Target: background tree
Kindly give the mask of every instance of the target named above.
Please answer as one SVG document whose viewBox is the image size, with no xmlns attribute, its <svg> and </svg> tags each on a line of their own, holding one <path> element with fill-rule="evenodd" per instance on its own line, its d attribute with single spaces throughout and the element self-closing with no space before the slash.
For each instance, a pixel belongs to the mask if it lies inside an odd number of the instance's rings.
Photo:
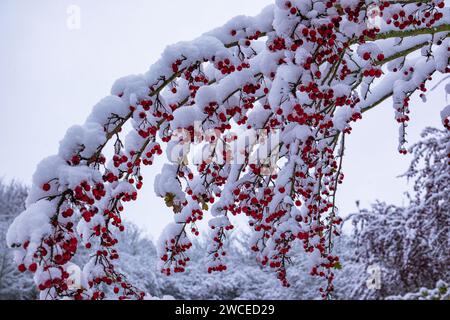
<svg viewBox="0 0 450 320">
<path fill-rule="evenodd" d="M 422 140 L 412 146 L 410 150 L 414 157 L 408 170 L 404 176 L 413 181 L 414 193 L 406 207 L 398 207 L 380 202 L 376 203 L 369 209 L 363 209 L 351 216 L 354 227 L 354 237 L 356 241 L 356 262 L 362 263 L 365 268 L 371 265 L 377 265 L 381 268 L 382 278 L 382 285 L 381 290 L 366 290 L 364 281 L 360 283 L 354 297 L 367 298 L 385 298 L 392 295 L 401 296 L 411 292 L 418 291 L 421 287 L 433 288 L 439 280 L 449 280 L 450 253 L 448 249 L 450 244 L 450 213 L 449 201 L 450 189 L 449 185 L 450 135 L 447 130 L 428 128 L 422 133 Z"/>
<path fill-rule="evenodd" d="M 16 216 L 25 209 L 25 201 L 27 194 L 27 188 L 19 183 L 13 182 L 7 184 L 0 180 L 0 300 L 21 299 L 35 299 L 37 296 L 37 291 L 31 276 L 22 274 L 18 271 L 12 256 L 13 252 L 8 249 L 6 245 L 6 230 Z"/>
</svg>

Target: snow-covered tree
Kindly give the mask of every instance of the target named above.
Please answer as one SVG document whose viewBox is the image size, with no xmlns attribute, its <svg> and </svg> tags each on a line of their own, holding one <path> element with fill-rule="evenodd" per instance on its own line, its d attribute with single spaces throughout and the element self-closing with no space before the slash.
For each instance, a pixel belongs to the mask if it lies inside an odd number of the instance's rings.
<svg viewBox="0 0 450 320">
<path fill-rule="evenodd" d="M 136 225 L 130 223 L 126 223 L 125 231 L 119 235 L 118 240 L 119 240 L 117 249 L 121 254 L 117 264 L 118 268 L 125 274 L 127 275 L 129 280 L 148 294 L 152 296 L 161 297 L 164 295 L 161 291 L 157 276 L 158 276 L 156 265 L 157 255 L 156 248 L 152 241 L 143 235 Z M 110 293 L 113 294 L 120 288 L 114 287 Z"/>
<path fill-rule="evenodd" d="M 405 174 L 408 179 L 414 181 L 414 185 L 415 197 L 411 203 L 413 220 L 409 222 L 408 227 L 418 232 L 411 237 L 425 238 L 428 243 L 430 252 L 429 253 L 435 262 L 432 264 L 434 273 L 443 275 L 448 272 L 448 267 L 450 264 L 450 254 L 448 249 L 450 245 L 450 186 L 448 182 L 450 179 L 450 136 L 449 131 L 432 128 L 427 128 L 422 134 L 422 140 L 412 146 L 410 151 L 415 156 L 409 169 Z"/>
<path fill-rule="evenodd" d="M 246 215 L 253 231 L 250 246 L 260 263 L 274 271 L 283 285 L 288 287 L 287 267 L 294 253 L 291 249 L 299 244 L 309 253 L 308 263 L 312 275 L 323 279 L 322 296 L 327 297 L 332 292 L 335 269 L 341 263 L 333 250 L 333 238 L 339 235 L 342 221 L 335 204 L 337 188 L 344 178 L 342 167 L 346 136 L 352 132 L 352 123 L 392 96 L 395 120 L 399 122 L 399 151 L 406 154 L 405 137 L 411 96 L 418 91 L 424 93 L 432 75 L 449 73 L 450 11 L 443 0 L 408 1 L 350 0 L 277 0 L 254 18 L 240 16 L 194 40 L 170 46 L 146 74 L 122 78 L 114 84 L 110 95 L 98 103 L 84 124 L 70 128 L 61 143 L 58 154 L 43 160 L 37 169 L 27 202 L 27 209 L 15 220 L 8 232 L 8 245 L 14 249 L 20 271 L 32 271 L 43 300 L 66 297 L 100 299 L 105 297 L 104 284 L 117 287 L 119 298 L 143 298 L 145 294 L 131 283 L 116 267 L 118 233 L 124 229 L 121 216 L 127 202 L 136 200 L 144 181 L 141 166 L 151 165 L 157 155 L 165 153 L 169 161 L 155 181 L 155 190 L 174 211 L 175 222 L 165 229 L 158 245 L 161 270 L 167 275 L 185 271 L 193 241 L 188 234 L 199 235 L 196 223 L 210 213 L 210 241 L 206 251 L 209 259 L 205 272 L 226 271 L 226 254 L 224 242 L 234 227 L 233 215 Z M 73 290 L 66 285 L 67 268 L 81 245 L 89 250 L 90 258 L 83 268 L 83 289 Z M 196 147 L 201 150 L 199 159 L 188 161 L 188 152 Z M 442 111 L 443 124 L 449 127 L 450 105 Z"/>
<path fill-rule="evenodd" d="M 6 247 L 6 232 L 9 226 L 17 215 L 25 209 L 25 201 L 27 194 L 27 189 L 21 184 L 14 182 L 7 184 L 0 179 L 0 300 L 13 299 L 31 299 L 36 298 L 37 294 L 34 283 L 31 276 L 20 273 L 12 260 L 12 252 Z"/>
<path fill-rule="evenodd" d="M 422 140 L 412 146 L 410 150 L 414 157 L 410 167 L 405 176 L 414 181 L 414 189 L 415 193 L 408 205 L 404 207 L 400 207 L 379 202 L 374 204 L 371 209 L 364 209 L 350 217 L 354 225 L 354 233 L 356 244 L 356 263 L 362 263 L 363 270 L 374 264 L 380 268 L 382 278 L 380 290 L 368 290 L 365 285 L 365 281 L 356 275 L 353 279 L 354 291 L 350 294 L 355 298 L 385 298 L 389 296 L 401 296 L 418 290 L 423 287 L 432 288 L 440 280 L 449 280 L 450 253 L 448 249 L 450 245 L 450 189 L 449 182 L 450 136 L 449 132 L 431 128 L 427 128 L 422 135 Z M 355 273 L 360 276 L 367 277 L 364 273 Z"/>
<path fill-rule="evenodd" d="M 450 294 L 449 285 L 443 281 L 439 281 L 433 289 L 422 288 L 417 292 L 412 293 L 408 293 L 402 296 L 391 296 L 386 299 L 393 300 L 450 300 Z"/>
</svg>

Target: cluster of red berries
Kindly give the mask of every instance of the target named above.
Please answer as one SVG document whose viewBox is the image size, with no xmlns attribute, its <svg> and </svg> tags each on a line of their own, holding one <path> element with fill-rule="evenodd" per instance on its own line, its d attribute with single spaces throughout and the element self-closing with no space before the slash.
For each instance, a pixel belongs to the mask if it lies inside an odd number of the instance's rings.
<svg viewBox="0 0 450 320">
<path fill-rule="evenodd" d="M 217 64 L 217 69 L 224 75 L 230 74 L 236 71 L 236 67 L 231 63 L 230 59 L 227 58 L 222 61 L 218 61 Z"/>
<path fill-rule="evenodd" d="M 219 265 L 211 267 L 208 268 L 208 273 L 217 272 L 222 272 L 227 270 L 227 266 L 225 265 L 223 265 L 219 264 Z"/>
</svg>

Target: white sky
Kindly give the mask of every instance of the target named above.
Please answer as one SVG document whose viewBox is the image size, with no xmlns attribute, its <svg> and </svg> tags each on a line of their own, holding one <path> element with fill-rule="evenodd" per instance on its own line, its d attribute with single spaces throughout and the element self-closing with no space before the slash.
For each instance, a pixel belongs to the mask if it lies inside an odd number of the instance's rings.
<svg viewBox="0 0 450 320">
<path fill-rule="evenodd" d="M 0 159 L 0 178 L 17 179 L 29 184 L 36 165 L 41 159 L 57 152 L 59 142 L 68 127 L 83 123 L 95 103 L 108 94 L 114 80 L 125 75 L 146 72 L 152 62 L 156 61 L 165 47 L 178 41 L 192 39 L 224 23 L 237 14 L 254 15 L 274 0 L 232 0 L 222 1 L 200 0 L 173 0 L 169 1 L 145 0 L 38 0 L 0 0 L 0 144 L 2 149 Z M 367 113 L 362 121 L 354 126 L 353 134 L 348 138 L 347 153 L 344 164 L 346 179 L 338 193 L 341 213 L 347 213 L 355 209 L 355 201 L 360 199 L 363 206 L 378 199 L 397 204 L 402 203 L 407 186 L 405 181 L 396 177 L 407 169 L 409 157 L 400 156 L 397 151 L 398 126 L 394 120 L 393 110 L 389 101 Z M 146 170 L 146 186 L 140 195 L 141 199 L 126 210 L 125 217 L 136 223 L 150 234 L 157 237 L 165 225 L 172 220 L 172 216 L 162 200 L 153 195 L 153 179 L 164 160 L 162 156 L 156 166 Z M 439 112 L 447 102 L 442 85 L 430 95 L 427 104 L 416 98 L 411 105 L 413 120 L 409 129 L 409 141 L 416 141 L 425 126 L 440 126 Z M 66 11 L 69 5 L 77 5 L 81 10 L 81 29 L 69 30 L 66 23 L 68 16 Z"/>
</svg>

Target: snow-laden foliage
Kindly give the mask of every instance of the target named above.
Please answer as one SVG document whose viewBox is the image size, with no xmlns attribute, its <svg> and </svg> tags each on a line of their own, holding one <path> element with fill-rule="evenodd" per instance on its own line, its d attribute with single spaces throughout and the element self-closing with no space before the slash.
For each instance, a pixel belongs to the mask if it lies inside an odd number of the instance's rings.
<svg viewBox="0 0 450 320">
<path fill-rule="evenodd" d="M 370 210 L 364 209 L 350 217 L 354 227 L 354 237 L 357 242 L 356 261 L 362 263 L 365 269 L 373 264 L 379 267 L 382 275 L 381 288 L 377 291 L 372 291 L 365 289 L 365 283 L 361 281 L 355 287 L 354 297 L 371 298 L 385 298 L 392 295 L 396 296 L 416 291 L 423 287 L 432 288 L 441 279 L 450 279 L 449 267 L 450 263 L 450 206 L 449 164 L 450 156 L 450 135 L 447 130 L 443 131 L 437 129 L 427 128 L 422 135 L 422 140 L 410 148 L 414 157 L 410 167 L 405 176 L 414 181 L 414 193 L 408 206 L 400 207 L 383 203 L 375 203 Z M 354 282 L 358 282 L 357 276 Z"/>
<path fill-rule="evenodd" d="M 27 275 L 20 273 L 16 266 L 12 260 L 12 252 L 6 247 L 6 232 L 9 226 L 17 215 L 25 209 L 25 201 L 27 194 L 27 189 L 22 185 L 14 182 L 7 184 L 0 179 L 0 300 L 25 299 L 32 299 L 36 297 L 37 293 L 32 279 Z"/>
<path fill-rule="evenodd" d="M 335 206 L 336 190 L 344 178 L 342 167 L 346 136 L 352 132 L 351 125 L 365 113 L 392 96 L 395 118 L 399 125 L 399 151 L 406 154 L 405 141 L 410 96 L 417 91 L 426 92 L 426 85 L 434 73 L 449 73 L 449 52 L 450 11 L 442 0 L 410 1 L 277 0 L 254 18 L 240 16 L 192 41 L 169 46 L 146 74 L 122 78 L 113 85 L 111 94 L 96 105 L 84 124 L 70 128 L 61 143 L 58 154 L 43 160 L 37 168 L 25 210 L 10 227 L 7 239 L 21 271 L 32 271 L 42 299 L 70 298 L 81 299 L 100 299 L 105 297 L 104 285 L 114 286 L 120 299 L 143 298 L 145 294 L 134 286 L 116 267 L 118 232 L 124 230 L 121 216 L 125 203 L 136 199 L 144 181 L 140 166 L 152 165 L 155 156 L 165 152 L 169 160 L 155 182 L 155 191 L 175 213 L 175 220 L 163 233 L 157 247 L 163 273 L 170 275 L 185 271 L 192 243 L 189 234 L 198 235 L 197 221 L 202 220 L 207 212 L 211 212 L 207 272 L 226 271 L 226 252 L 224 243 L 232 228 L 234 215 L 246 215 L 253 231 L 249 246 L 256 254 L 258 262 L 274 271 L 284 286 L 289 286 L 286 269 L 292 257 L 292 248 L 297 245 L 310 254 L 306 263 L 312 274 L 325 280 L 321 293 L 325 298 L 332 292 L 335 269 L 341 264 L 333 249 L 333 238 L 339 235 L 342 221 Z M 86 247 L 90 257 L 83 267 L 82 287 L 75 290 L 67 286 L 68 268 L 81 246 Z M 202 156 L 194 162 L 188 161 L 188 153 L 199 146 Z M 447 106 L 442 113 L 443 124 L 448 126 L 449 114 Z M 114 147 L 114 155 L 107 155 L 108 146 Z M 380 11 L 374 19 L 374 8 Z"/>
<path fill-rule="evenodd" d="M 412 293 L 408 293 L 403 296 L 391 296 L 386 299 L 393 300 L 450 300 L 450 294 L 449 285 L 443 281 L 439 281 L 433 289 L 422 288 L 417 292 Z"/>
</svg>

